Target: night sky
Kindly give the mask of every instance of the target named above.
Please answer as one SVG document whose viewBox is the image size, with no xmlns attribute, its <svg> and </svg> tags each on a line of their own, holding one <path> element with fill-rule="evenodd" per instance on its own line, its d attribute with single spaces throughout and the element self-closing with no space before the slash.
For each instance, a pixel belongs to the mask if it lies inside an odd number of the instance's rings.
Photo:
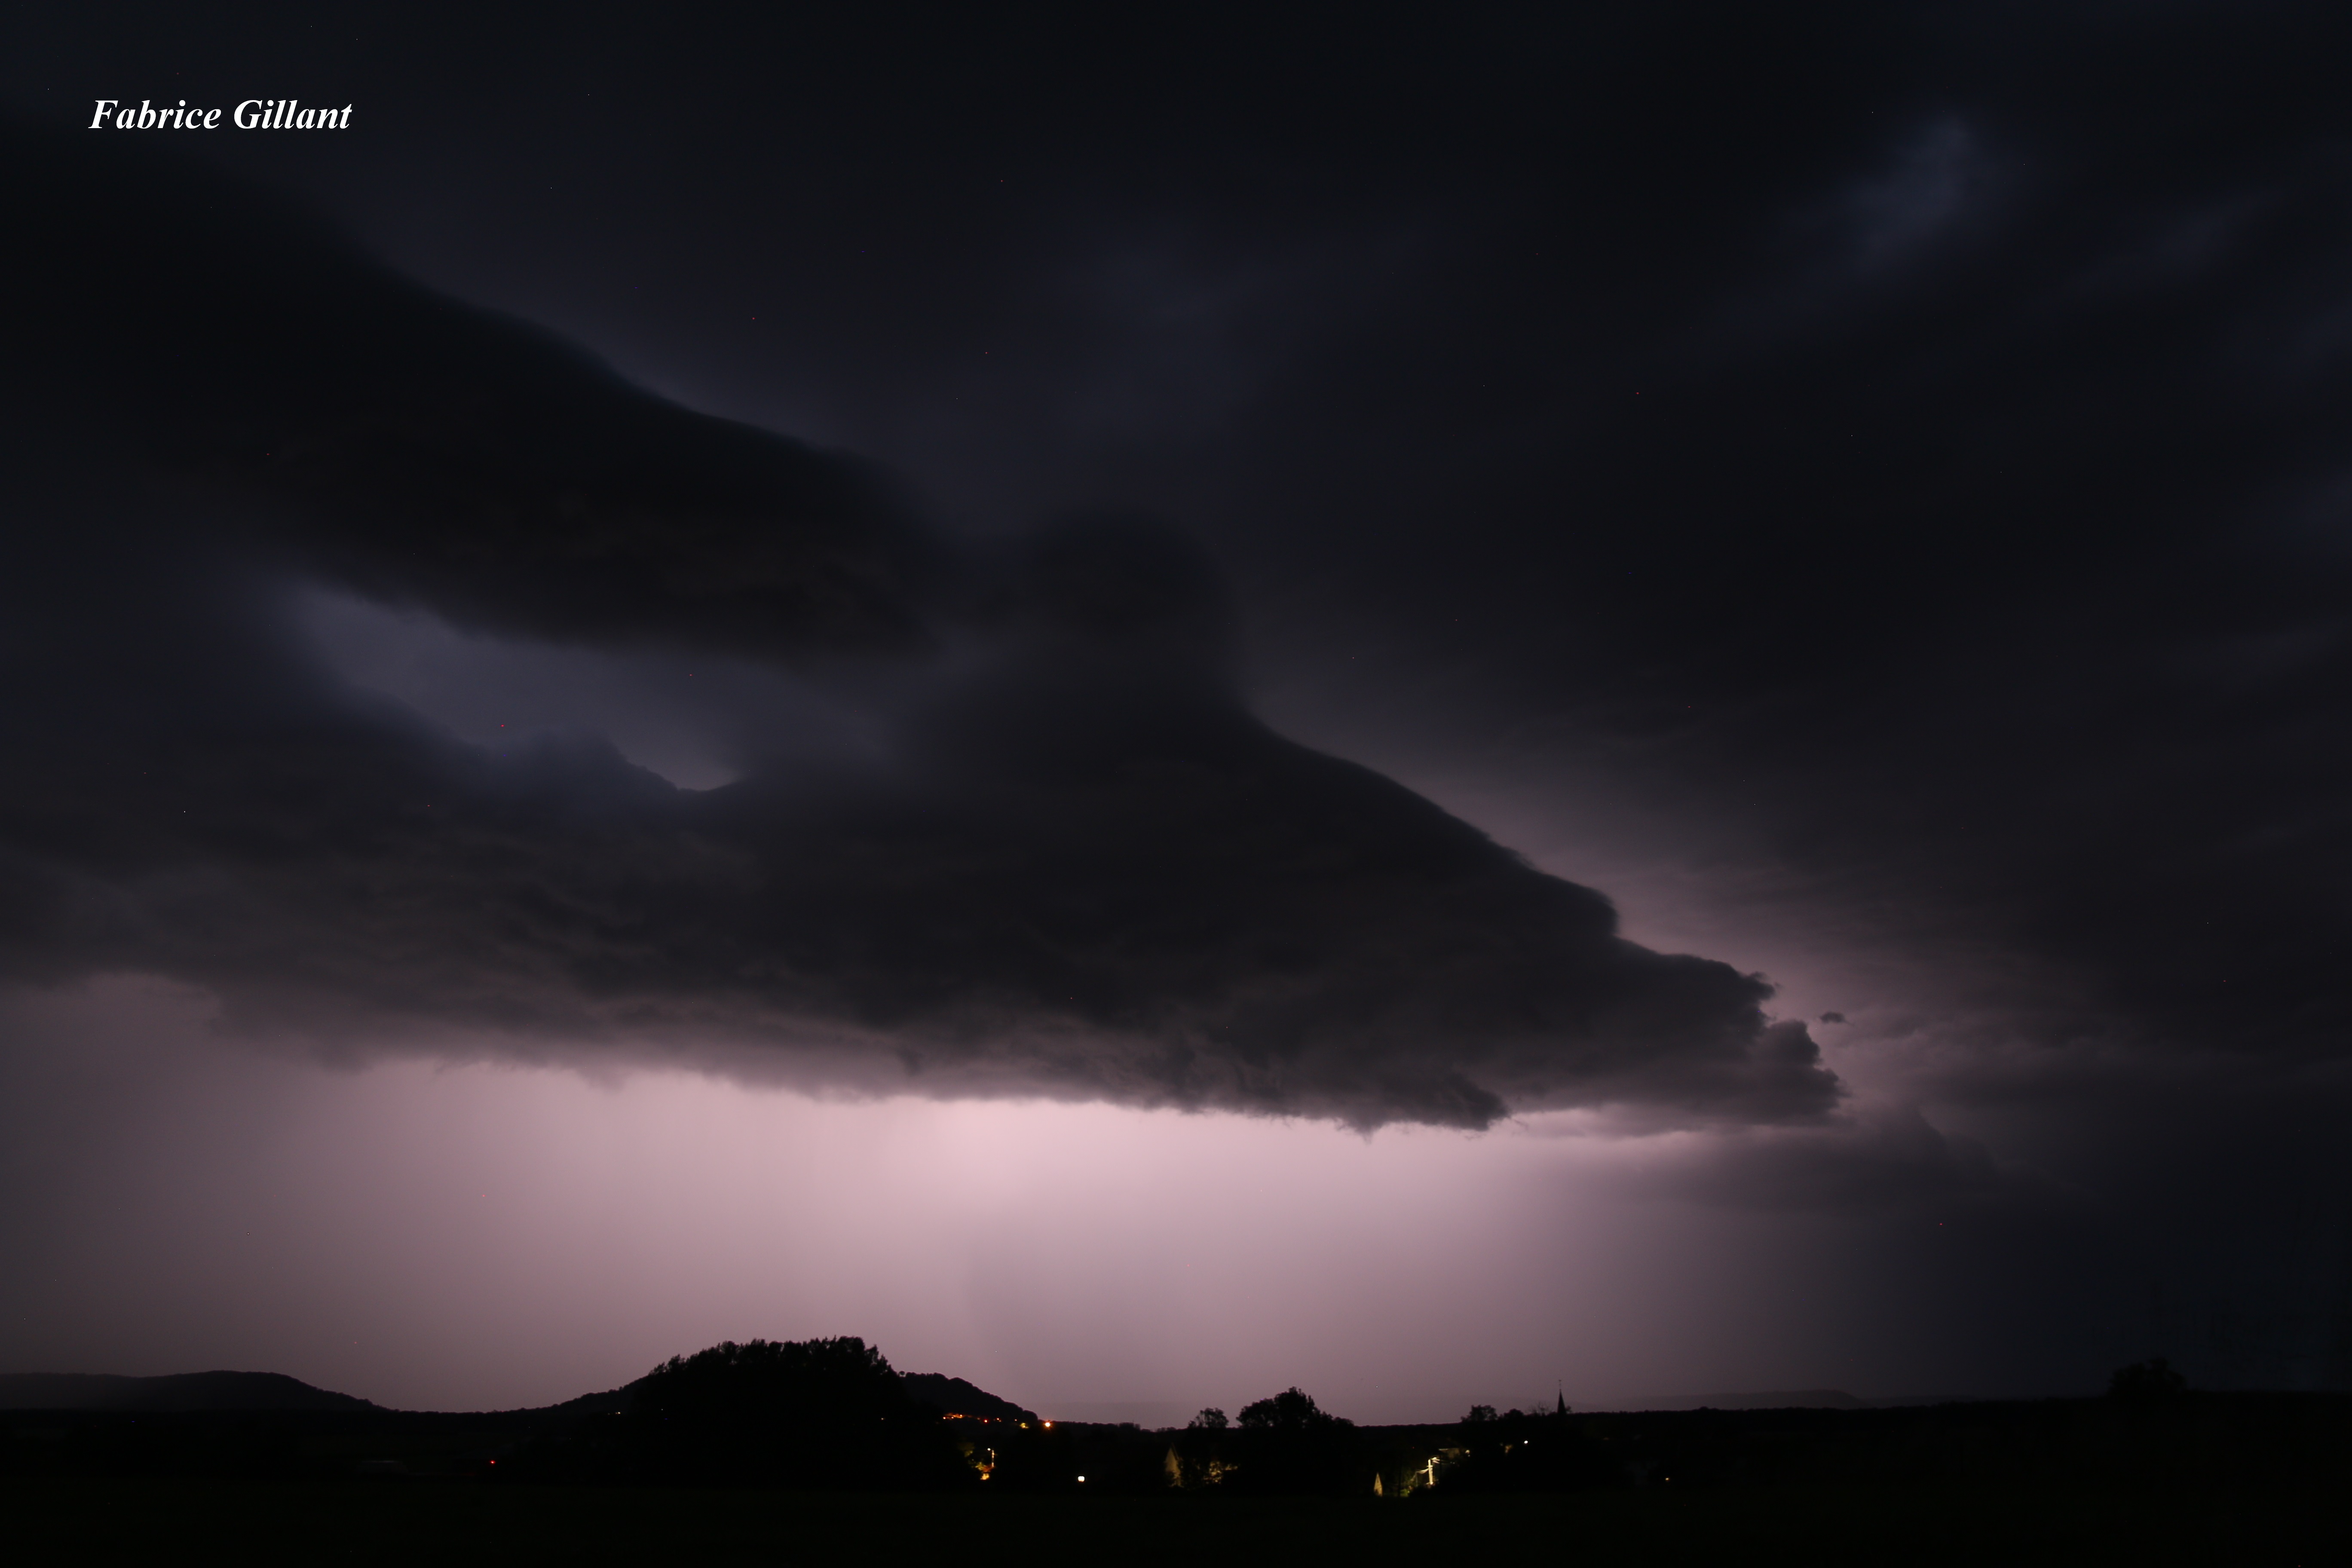
<svg viewBox="0 0 2352 1568">
<path fill-rule="evenodd" d="M 1356 1420 L 1451 1419 L 1467 1406 L 1837 1387 L 1863 1396 L 2088 1394 L 2119 1363 L 2166 1354 L 2199 1386 L 2352 1387 L 2352 13 L 2236 5 L 895 8 L 13 7 L 0 80 L 8 227 L 0 474 L 0 1371 L 268 1370 L 411 1408 L 551 1404 L 719 1340 L 852 1334 L 1051 1414 L 1166 1421 L 1297 1384 Z M 341 130 L 90 129 L 99 100 L 227 110 L 255 97 L 352 111 Z"/>
</svg>

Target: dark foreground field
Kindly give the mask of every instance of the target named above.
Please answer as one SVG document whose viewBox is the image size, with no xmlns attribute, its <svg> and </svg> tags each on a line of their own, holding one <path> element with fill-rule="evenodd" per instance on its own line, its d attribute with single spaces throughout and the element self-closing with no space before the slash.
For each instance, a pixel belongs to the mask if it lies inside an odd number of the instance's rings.
<svg viewBox="0 0 2352 1568">
<path fill-rule="evenodd" d="M 2334 1564 L 2352 1562 L 2352 1500 L 2315 1489 L 2144 1489 L 1811 1488 L 1676 1491 L 1673 1487 L 1553 1496 L 1338 1500 L 1167 1497 L 828 1496 L 769 1492 L 520 1487 L 404 1480 L 320 1483 L 18 1478 L 0 1482 L 1 1541 L 16 1563 L 1182 1563 L 1193 1568 L 1229 1563 L 2093 1563 Z"/>
</svg>

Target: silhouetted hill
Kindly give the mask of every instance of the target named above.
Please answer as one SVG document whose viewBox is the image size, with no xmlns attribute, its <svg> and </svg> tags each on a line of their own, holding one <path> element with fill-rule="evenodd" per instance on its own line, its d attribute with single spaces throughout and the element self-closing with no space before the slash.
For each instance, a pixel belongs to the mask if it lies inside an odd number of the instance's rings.
<svg viewBox="0 0 2352 1568">
<path fill-rule="evenodd" d="M 903 1373 L 898 1374 L 901 1385 L 915 1402 L 932 1407 L 944 1415 L 960 1415 L 963 1416 L 1034 1422 L 1040 1419 L 1034 1413 L 976 1387 L 966 1380 L 936 1373 Z"/>
<path fill-rule="evenodd" d="M 801 1342 L 730 1342 L 669 1361 L 627 1386 L 618 1419 L 592 1419 L 593 1409 L 583 1409 L 570 1427 L 515 1454 L 505 1473 L 552 1480 L 785 1488 L 794 1489 L 938 1490 L 979 1484 L 983 1473 L 940 1413 L 917 1402 L 878 1349 L 854 1336 Z"/>
<path fill-rule="evenodd" d="M 0 1409 L 151 1412 L 320 1411 L 375 1411 L 382 1407 L 353 1396 L 317 1388 L 279 1373 L 215 1371 L 150 1377 L 107 1374 L 36 1373 L 0 1374 Z"/>
<path fill-rule="evenodd" d="M 618 1389 L 583 1394 L 553 1405 L 525 1408 L 515 1413 L 521 1415 L 568 1419 L 593 1415 L 617 1414 L 628 1408 L 634 1395 L 633 1392 L 644 1379 L 640 1379 Z"/>
<path fill-rule="evenodd" d="M 1648 1396 L 1615 1404 L 1595 1405 L 1589 1408 L 1641 1412 L 1644 1411 L 1751 1410 L 1784 1408 L 1865 1409 L 1873 1404 L 1842 1390 L 1816 1389 L 1742 1394 L 1722 1393 L 1699 1395 Z"/>
</svg>

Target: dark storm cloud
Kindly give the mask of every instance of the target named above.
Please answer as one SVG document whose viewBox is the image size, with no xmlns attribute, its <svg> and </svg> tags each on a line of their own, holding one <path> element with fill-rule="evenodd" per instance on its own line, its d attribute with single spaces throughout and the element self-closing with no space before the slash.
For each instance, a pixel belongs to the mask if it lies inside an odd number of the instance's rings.
<svg viewBox="0 0 2352 1568">
<path fill-rule="evenodd" d="M 1071 499 L 1148 507 L 1200 531 L 1234 570 L 1250 643 L 1243 680 L 1306 689 L 1325 727 L 1479 773 L 1596 778 L 1772 869 L 1780 911 L 1899 949 L 1946 975 L 1953 1016 L 1906 1026 L 1899 1047 L 1943 1031 L 1942 1090 L 2013 1097 L 2033 1050 L 2096 1076 L 2163 1048 L 2290 1064 L 2338 1052 L 2352 1008 L 2343 979 L 2352 558 L 2344 549 L 2352 234 L 2334 69 L 2348 41 L 2336 7 L 1828 6 L 1477 12 L 1337 28 L 1300 17 L 1186 13 L 1139 45 L 1119 25 L 1055 17 L 813 23 L 717 50 L 688 26 L 604 13 L 557 29 L 502 21 L 452 52 L 434 23 L 213 45 L 163 27 L 102 49 L 62 37 L 55 58 L 150 69 L 324 71 L 400 109 L 342 152 L 198 146 L 310 190 L 467 290 L 575 327 L 715 407 L 822 409 L 829 430 L 918 477 L 947 514 L 1024 521 Z M 987 571 L 946 570 L 864 489 L 847 539 L 795 555 L 795 644 L 1011 637 L 982 602 Z M 394 552 L 312 562 L 373 594 L 439 594 L 444 614 L 561 636 L 567 626 L 474 605 L 470 578 L 414 584 Z"/>
<path fill-rule="evenodd" d="M 1514 1108 L 1635 1103 L 1675 1121 L 1778 1121 L 1818 1117 L 1839 1092 L 1801 1023 L 1769 1024 L 1761 978 L 1624 942 L 1602 896 L 1549 877 L 1386 778 L 1286 741 L 1252 718 L 1234 688 L 1234 610 L 1217 566 L 1177 531 L 1145 519 L 1079 516 L 992 546 L 948 550 L 855 463 L 655 400 L 543 336 L 407 286 L 297 218 L 219 182 L 26 136 L 12 205 L 44 242 L 16 252 L 12 289 L 49 308 L 16 327 L 18 494 L 7 649 L 15 738 L 0 832 L 5 964 L 22 979 L 152 971 L 215 991 L 233 1026 L 346 1043 L 465 1038 L 533 1056 L 614 1048 L 859 1089 L 1090 1096 L 1141 1103 L 1482 1126 Z M 881 683 L 885 740 L 877 753 L 798 759 L 709 793 L 681 792 L 588 734 L 467 747 L 407 711 L 339 685 L 295 628 L 293 588 L 318 580 L 506 636 L 705 650 Z"/>
<path fill-rule="evenodd" d="M 657 50 L 644 82 L 748 103 L 759 72 L 785 72 L 772 155 L 744 154 L 748 112 L 628 132 L 629 217 L 485 181 L 468 221 L 492 226 L 509 192 L 611 268 L 565 275 L 562 310 L 619 342 L 692 335 L 697 385 L 751 402 L 769 384 L 841 408 L 944 496 L 1085 494 L 1157 507 L 1205 531 L 1242 585 L 1255 677 L 1307 687 L 1328 728 L 1490 774 L 1595 776 L 1773 867 L 1796 913 L 1905 947 L 1968 998 L 1948 1030 L 2126 1064 L 2138 1050 L 2228 1051 L 2263 1067 L 2340 1053 L 2352 1012 L 2338 957 L 2352 942 L 2340 888 L 2352 873 L 2352 577 L 2344 431 L 2352 427 L 2352 206 L 2335 66 L 2352 46 L 2340 7 L 1823 6 L 1488 11 L 1343 28 L 1269 17 L 1235 49 L 1229 17 L 1171 22 L 1141 50 L 1107 28 L 928 22 L 906 43 L 857 30 L 735 66 Z M 450 263 L 498 281 L 531 248 L 517 225 Z M 666 264 L 638 210 L 697 235 Z M 584 76 L 619 57 L 584 40 L 562 58 Z M 757 310 L 772 341 L 725 329 Z"/>
<path fill-rule="evenodd" d="M 1372 547 L 1323 574 L 1307 563 L 1343 530 L 1279 535 L 1252 564 L 1319 607 L 1312 632 L 1366 656 L 1327 678 L 1320 700 L 1374 713 L 1407 679 L 1435 684 L 1422 748 L 1478 748 L 1486 769 L 1572 768 L 1738 838 L 1806 915 L 1902 944 L 1975 988 L 1968 1026 L 2126 1065 L 2135 1050 L 2219 1050 L 2273 1064 L 2340 1055 L 2352 1023 L 2344 881 L 2352 871 L 2352 574 L 2344 482 L 2352 416 L 2350 124 L 2326 77 L 2348 43 L 2342 15 L 2320 7 L 2189 8 L 2128 15 L 2108 8 L 1884 8 L 1877 25 L 1812 10 L 1760 26 L 1751 70 L 1730 82 L 1714 43 L 1613 55 L 1627 81 L 1543 122 L 1558 134 L 1498 144 L 1496 185 L 1454 197 L 1482 237 L 1431 279 L 1421 315 L 1384 325 L 1389 361 L 1345 391 L 1356 416 L 1332 510 Z M 1595 122 L 1620 110 L 1649 128 L 1639 144 L 1606 143 Z M 1444 549 L 1408 517 L 1443 514 Z"/>
<path fill-rule="evenodd" d="M 84 444 L 92 462 L 130 459 L 193 500 L 219 495 L 247 545 L 375 597 L 423 603 L 461 626 L 562 639 L 645 640 L 757 656 L 907 643 L 917 636 L 907 590 L 920 570 L 919 543 L 875 474 L 775 436 L 691 414 L 646 395 L 546 333 L 431 296 L 368 265 L 339 237 L 231 184 L 179 179 L 115 147 L 27 135 L 9 196 L 17 221 L 43 240 L 13 258 L 10 284 L 44 307 L 15 317 L 8 342 L 20 420 Z"/>
</svg>

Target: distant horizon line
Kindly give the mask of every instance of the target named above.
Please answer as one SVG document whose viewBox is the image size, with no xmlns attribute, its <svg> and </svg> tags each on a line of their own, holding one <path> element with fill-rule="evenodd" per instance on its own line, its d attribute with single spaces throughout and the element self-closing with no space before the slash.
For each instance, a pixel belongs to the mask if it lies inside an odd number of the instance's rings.
<svg viewBox="0 0 2352 1568">
<path fill-rule="evenodd" d="M 2026 1399 L 2096 1396 L 2095 1389 L 2076 1394 L 1912 1394 L 1861 1396 L 1843 1389 L 1820 1387 L 1587 1398 L 1566 1401 L 1572 1413 L 1595 1415 L 1721 1409 L 1817 1408 L 1825 1409 L 1872 1409 Z M 514 1405 L 466 1410 L 396 1406 L 309 1383 L 288 1373 L 224 1368 L 149 1374 L 83 1372 L 0 1372 L 0 1408 L 42 1408 L 20 1403 L 12 1385 L 39 1383 L 107 1384 L 158 1384 L 212 1378 L 281 1382 L 315 1394 L 397 1414 L 491 1414 L 557 1407 L 577 1401 L 620 1394 L 637 1379 L 605 1389 L 593 1389 L 541 1405 Z M 1043 1419 L 1088 1425 L 1136 1424 L 1156 1429 L 1181 1426 L 1205 1406 L 1183 1399 L 1130 1399 L 1044 1400 L 1032 1405 Z M 1457 1415 L 1432 1421 L 1367 1423 L 1374 1425 L 1442 1425 L 1462 1418 Z M 956 1377 L 954 1373 L 900 1373 L 902 1377 Z M 1539 1401 L 1531 1409 L 1549 1411 L 1551 1403 Z"/>
</svg>

